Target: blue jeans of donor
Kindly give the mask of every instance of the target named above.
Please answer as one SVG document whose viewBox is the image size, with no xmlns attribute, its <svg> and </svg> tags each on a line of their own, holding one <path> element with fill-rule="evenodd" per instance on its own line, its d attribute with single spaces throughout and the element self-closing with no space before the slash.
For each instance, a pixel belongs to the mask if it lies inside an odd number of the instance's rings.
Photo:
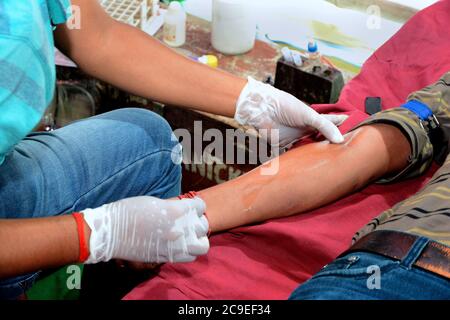
<svg viewBox="0 0 450 320">
<path fill-rule="evenodd" d="M 123 198 L 146 195 L 161 198 L 170 198 L 179 195 L 181 183 L 181 147 L 167 122 L 160 116 L 146 109 L 122 109 L 79 121 L 50 133 L 33 133 L 18 144 L 7 156 L 5 161 L 0 167 L 0 219 L 32 218 L 63 215 L 89 208 L 94 208 Z M 0 281 L 0 299 L 13 299 L 19 296 L 32 285 L 37 275 L 35 273 L 15 278 Z"/>
<path fill-rule="evenodd" d="M 289 299 L 294 300 L 409 300 L 413 299 L 420 300 L 445 300 L 450 299 L 450 280 L 430 272 L 418 268 L 413 265 L 429 240 L 422 237 L 417 240 L 410 250 L 405 258 L 399 261 L 376 254 L 365 252 L 354 252 L 339 258 L 325 267 L 318 273 L 294 291 Z"/>
</svg>

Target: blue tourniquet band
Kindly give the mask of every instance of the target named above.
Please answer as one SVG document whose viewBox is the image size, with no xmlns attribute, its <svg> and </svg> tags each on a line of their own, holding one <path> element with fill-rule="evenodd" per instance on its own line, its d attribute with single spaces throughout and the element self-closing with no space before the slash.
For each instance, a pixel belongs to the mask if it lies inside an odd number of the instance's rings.
<svg viewBox="0 0 450 320">
<path fill-rule="evenodd" d="M 414 113 L 423 121 L 427 121 L 433 118 L 433 113 L 431 109 L 425 104 L 417 100 L 410 100 L 410 101 L 403 105 L 402 106 L 402 107 L 407 109 Z"/>
</svg>

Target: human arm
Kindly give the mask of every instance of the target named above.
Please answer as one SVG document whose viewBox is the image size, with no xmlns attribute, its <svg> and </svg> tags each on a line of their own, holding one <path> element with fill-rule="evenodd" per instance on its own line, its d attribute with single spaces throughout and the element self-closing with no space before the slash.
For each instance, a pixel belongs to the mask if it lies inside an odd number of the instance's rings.
<svg viewBox="0 0 450 320">
<path fill-rule="evenodd" d="M 72 3 L 80 8 L 81 16 L 81 28 L 71 29 L 67 26 L 58 26 L 55 32 L 57 47 L 75 61 L 85 72 L 131 93 L 157 101 L 186 108 L 190 108 L 235 118 L 242 124 L 252 125 L 258 129 L 280 129 L 280 141 L 273 141 L 274 145 L 286 146 L 314 129 L 321 131 L 331 142 L 338 143 L 342 141 L 342 137 L 335 125 L 339 124 L 346 118 L 339 116 L 321 116 L 307 105 L 290 95 L 258 81 L 244 79 L 223 71 L 206 66 L 178 54 L 138 29 L 116 21 L 109 17 L 97 1 L 85 0 L 72 0 Z"/>
<path fill-rule="evenodd" d="M 187 262 L 195 260 L 196 256 L 204 254 L 209 250 L 209 243 L 207 239 L 208 224 L 203 214 L 205 210 L 204 202 L 199 199 L 189 199 L 181 201 L 165 200 L 145 196 L 121 200 L 105 205 L 99 208 L 83 210 L 84 235 L 89 253 L 88 261 L 79 261 L 80 251 L 76 220 L 70 216 L 30 219 L 14 219 L 0 220 L 0 279 L 43 269 L 79 262 L 94 263 L 116 259 L 140 262 Z"/>
<path fill-rule="evenodd" d="M 0 220 L 0 279 L 13 276 L 27 273 L 38 270 L 52 268 L 77 262 L 79 255 L 79 249 L 77 229 L 76 223 L 74 218 L 70 216 L 62 216 L 60 217 L 55 217 L 35 219 L 8 219 Z M 88 240 L 90 236 L 90 231 L 87 225 L 85 225 L 85 236 Z"/>
<path fill-rule="evenodd" d="M 313 143 L 291 150 L 273 161 L 279 161 L 279 171 L 273 175 L 262 175 L 263 171 L 270 163 L 256 169 L 240 177 L 220 185 L 199 192 L 200 197 L 207 203 L 207 213 L 211 230 L 217 232 L 248 224 L 259 222 L 273 218 L 283 217 L 313 209 L 329 203 L 357 190 L 371 182 L 390 173 L 397 172 L 406 167 L 411 151 L 409 141 L 401 131 L 394 126 L 383 124 L 377 124 L 362 127 L 346 135 L 345 143 L 337 145 L 326 142 Z"/>
<path fill-rule="evenodd" d="M 246 83 L 246 80 L 225 72 L 205 66 L 181 55 L 170 49 L 140 30 L 114 20 L 106 13 L 97 1 L 87 0 L 73 0 L 72 4 L 80 7 L 81 17 L 81 29 L 71 29 L 66 26 L 59 27 L 55 33 L 56 45 L 75 61 L 81 69 L 94 76 L 134 94 L 170 104 L 183 106 L 228 116 L 234 116 L 236 100 Z"/>
<path fill-rule="evenodd" d="M 442 164 L 450 148 L 450 130 L 449 113 L 450 91 L 450 72 L 446 72 L 437 82 L 410 94 L 404 105 L 376 113 L 358 125 L 357 129 L 346 136 L 346 142 L 341 145 L 331 145 L 326 142 L 312 144 L 290 151 L 279 158 L 279 172 L 272 176 L 263 176 L 261 167 L 235 180 L 200 192 L 201 196 L 206 200 L 212 231 L 218 231 L 242 225 L 310 210 L 326 204 L 360 188 L 372 181 L 389 182 L 416 177 L 425 172 L 430 167 L 433 159 Z M 228 203 L 227 207 L 221 211 L 221 203 Z"/>
</svg>

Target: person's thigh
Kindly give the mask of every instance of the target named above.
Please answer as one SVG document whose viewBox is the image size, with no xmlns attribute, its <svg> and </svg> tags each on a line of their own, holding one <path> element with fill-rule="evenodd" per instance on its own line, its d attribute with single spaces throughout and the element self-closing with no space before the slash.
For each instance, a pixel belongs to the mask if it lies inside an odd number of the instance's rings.
<svg viewBox="0 0 450 320">
<path fill-rule="evenodd" d="M 450 299 L 450 284 L 449 280 L 414 267 L 406 268 L 398 261 L 375 254 L 359 252 L 350 254 L 338 259 L 326 266 L 317 274 L 296 289 L 291 295 L 289 299 L 294 300 L 401 300 L 416 299 L 420 300 L 439 299 Z"/>
<path fill-rule="evenodd" d="M 24 218 L 52 216 L 100 206 L 106 203 L 133 196 L 148 195 L 164 198 L 174 197 L 180 193 L 181 169 L 179 162 L 181 155 L 181 149 L 168 124 L 164 119 L 152 112 L 141 109 L 122 109 L 77 122 L 50 133 L 33 133 L 18 144 L 8 155 L 5 161 L 0 167 L 0 218 Z"/>
</svg>

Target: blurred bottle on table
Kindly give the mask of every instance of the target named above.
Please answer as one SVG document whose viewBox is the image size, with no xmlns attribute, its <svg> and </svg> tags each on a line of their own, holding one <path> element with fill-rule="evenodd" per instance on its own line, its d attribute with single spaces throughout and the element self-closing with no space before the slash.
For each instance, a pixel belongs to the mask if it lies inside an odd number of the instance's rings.
<svg viewBox="0 0 450 320">
<path fill-rule="evenodd" d="M 329 68 L 328 67 L 328 66 L 323 63 L 321 53 L 319 52 L 317 42 L 312 39 L 308 41 L 307 62 L 303 67 L 303 70 L 307 72 L 323 71 Z"/>
<path fill-rule="evenodd" d="M 232 55 L 242 54 L 251 50 L 255 46 L 256 30 L 256 18 L 252 11 L 251 7 L 255 2 L 243 0 L 213 0 L 212 27 L 212 46 L 218 51 L 225 54 Z"/>
<path fill-rule="evenodd" d="M 181 4 L 177 1 L 172 1 L 169 6 L 169 7 L 165 16 L 165 22 L 163 30 L 164 37 L 163 35 L 164 42 L 170 46 L 175 47 L 179 47 L 185 44 L 186 38 L 186 22 L 187 18 L 186 13 L 184 9 Z"/>
</svg>

